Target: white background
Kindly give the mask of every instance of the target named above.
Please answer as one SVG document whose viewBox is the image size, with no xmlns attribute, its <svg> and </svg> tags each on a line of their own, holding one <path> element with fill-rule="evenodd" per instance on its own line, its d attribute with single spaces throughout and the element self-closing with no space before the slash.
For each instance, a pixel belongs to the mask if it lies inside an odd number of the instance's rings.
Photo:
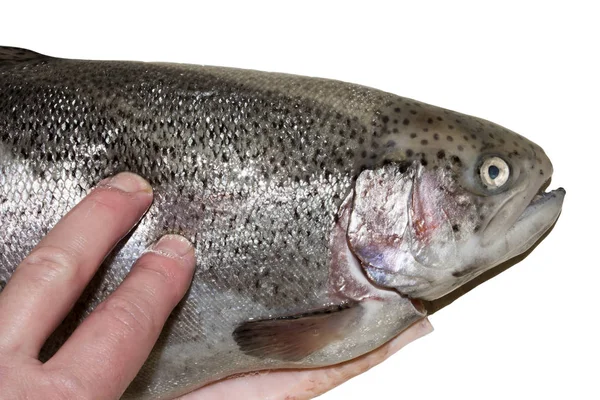
<svg viewBox="0 0 600 400">
<path fill-rule="evenodd" d="M 600 399 L 599 304 L 599 250 L 600 107 L 600 44 L 599 13 L 590 2 L 488 2 L 374 2 L 226 2 L 206 2 L 88 2 L 14 2 L 0 6 L 0 44 L 27 48 L 58 57 L 167 61 L 240 67 L 334 78 L 362 84 L 495 121 L 541 144 L 555 165 L 552 187 L 565 186 L 567 193 L 563 213 L 554 231 L 525 261 L 483 285 L 430 318 L 437 331 L 405 348 L 385 363 L 321 397 L 326 400 L 381 399 Z"/>
</svg>

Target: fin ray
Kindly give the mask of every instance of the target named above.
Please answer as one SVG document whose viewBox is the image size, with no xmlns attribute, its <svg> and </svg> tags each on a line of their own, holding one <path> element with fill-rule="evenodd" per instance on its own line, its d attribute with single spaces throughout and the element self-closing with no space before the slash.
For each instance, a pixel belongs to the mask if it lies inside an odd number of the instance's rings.
<svg viewBox="0 0 600 400">
<path fill-rule="evenodd" d="M 324 347 L 328 344 L 343 337 L 346 328 L 358 319 L 361 308 L 358 303 L 350 303 L 340 306 L 335 306 L 319 310 L 312 313 L 267 320 L 249 321 L 242 324 L 234 331 L 233 336 L 240 349 L 248 355 L 261 358 L 269 358 L 284 361 L 299 361 Z"/>
</svg>

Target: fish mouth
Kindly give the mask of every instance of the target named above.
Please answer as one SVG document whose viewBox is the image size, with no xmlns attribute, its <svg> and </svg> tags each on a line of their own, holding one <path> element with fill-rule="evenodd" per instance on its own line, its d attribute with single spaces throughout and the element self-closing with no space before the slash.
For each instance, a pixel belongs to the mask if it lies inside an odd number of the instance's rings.
<svg viewBox="0 0 600 400">
<path fill-rule="evenodd" d="M 549 191 L 545 190 L 551 185 L 552 178 L 548 178 L 540 187 L 537 192 L 532 198 L 529 203 L 525 208 L 520 216 L 516 221 L 516 223 L 524 219 L 528 218 L 531 213 L 541 210 L 541 207 L 548 207 L 544 204 L 556 205 L 560 206 L 558 207 L 556 218 L 560 212 L 566 191 L 563 187 Z M 553 199 L 558 199 L 559 200 L 558 204 L 548 203 Z"/>
<path fill-rule="evenodd" d="M 546 231 L 552 227 L 557 220 L 562 210 L 562 206 L 566 192 L 563 187 L 546 192 L 545 189 L 550 185 L 551 179 L 547 179 L 544 183 L 533 197 L 522 213 L 512 226 L 508 230 L 506 236 L 506 243 L 509 250 L 499 263 L 503 262 L 520 254 L 528 250 Z"/>
</svg>

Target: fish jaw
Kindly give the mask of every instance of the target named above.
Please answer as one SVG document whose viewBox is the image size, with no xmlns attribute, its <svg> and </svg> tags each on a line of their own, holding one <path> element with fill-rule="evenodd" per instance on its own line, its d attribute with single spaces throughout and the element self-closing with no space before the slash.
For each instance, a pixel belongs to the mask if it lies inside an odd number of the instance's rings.
<svg viewBox="0 0 600 400">
<path fill-rule="evenodd" d="M 431 301 L 442 297 L 487 271 L 528 251 L 554 225 L 560 215 L 566 191 L 562 188 L 536 195 L 531 202 L 527 205 L 514 224 L 503 234 L 504 238 L 487 245 L 482 244 L 481 239 L 464 246 L 462 258 L 464 267 L 440 278 L 440 283 L 437 287 L 433 287 L 417 296 L 422 300 Z"/>
<path fill-rule="evenodd" d="M 509 229 L 506 235 L 506 245 L 510 250 L 506 254 L 497 264 L 501 263 L 525 252 L 537 242 L 554 224 L 561 213 L 566 191 L 562 187 L 548 192 L 536 195 L 513 226 Z"/>
</svg>

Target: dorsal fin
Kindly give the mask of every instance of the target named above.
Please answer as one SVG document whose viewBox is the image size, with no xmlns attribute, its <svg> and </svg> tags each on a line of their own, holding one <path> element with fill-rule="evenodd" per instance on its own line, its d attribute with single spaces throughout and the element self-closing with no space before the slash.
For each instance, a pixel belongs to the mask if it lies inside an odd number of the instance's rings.
<svg viewBox="0 0 600 400">
<path fill-rule="evenodd" d="M 17 64 L 18 63 L 27 62 L 42 61 L 50 59 L 51 57 L 34 52 L 29 50 L 18 48 L 12 47 L 8 47 L 0 46 L 0 66 Z"/>
</svg>

